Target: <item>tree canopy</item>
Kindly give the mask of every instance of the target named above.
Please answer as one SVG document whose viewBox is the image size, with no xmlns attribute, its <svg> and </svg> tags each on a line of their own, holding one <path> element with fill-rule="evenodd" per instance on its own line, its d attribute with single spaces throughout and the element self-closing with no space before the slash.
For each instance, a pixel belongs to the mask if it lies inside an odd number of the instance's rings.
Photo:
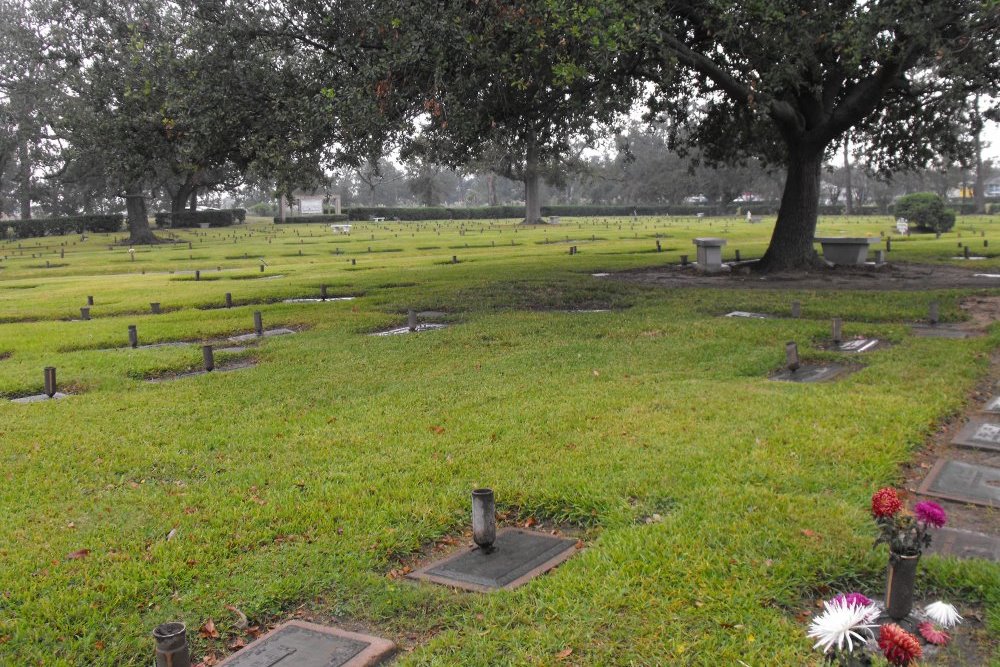
<svg viewBox="0 0 1000 667">
<path fill-rule="evenodd" d="M 820 167 L 828 152 L 848 131 L 865 144 L 871 162 L 886 170 L 925 163 L 935 152 L 961 151 L 959 117 L 968 111 L 973 91 L 997 87 L 1000 6 L 990 0 L 908 0 L 807 2 L 788 0 L 749 2 L 730 0 L 693 2 L 671 1 L 641 3 L 661 21 L 650 44 L 648 77 L 657 85 L 650 109 L 669 118 L 677 140 L 699 145 L 710 160 L 727 161 L 752 156 L 784 166 L 787 175 L 778 220 L 762 265 L 776 270 L 813 262 L 813 236 L 816 224 Z"/>
</svg>

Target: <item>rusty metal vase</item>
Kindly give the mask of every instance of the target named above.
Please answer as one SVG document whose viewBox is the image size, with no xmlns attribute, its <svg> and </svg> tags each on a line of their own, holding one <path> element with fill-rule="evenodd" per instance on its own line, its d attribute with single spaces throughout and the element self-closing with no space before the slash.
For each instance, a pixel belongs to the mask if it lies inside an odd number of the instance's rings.
<svg viewBox="0 0 1000 667">
<path fill-rule="evenodd" d="M 157 626 L 152 633 L 156 643 L 155 654 L 155 667 L 190 667 L 190 654 L 186 634 L 186 626 L 180 622 L 169 622 Z"/>
<path fill-rule="evenodd" d="M 894 620 L 898 621 L 907 617 L 912 610 L 913 605 L 916 573 L 920 555 L 908 556 L 891 553 L 888 566 L 885 603 L 887 615 Z"/>
</svg>

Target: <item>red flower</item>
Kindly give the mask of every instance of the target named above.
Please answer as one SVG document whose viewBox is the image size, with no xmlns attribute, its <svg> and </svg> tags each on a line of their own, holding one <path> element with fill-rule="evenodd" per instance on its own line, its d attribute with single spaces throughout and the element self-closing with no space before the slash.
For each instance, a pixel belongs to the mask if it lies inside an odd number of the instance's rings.
<svg viewBox="0 0 1000 667">
<path fill-rule="evenodd" d="M 891 517 L 897 514 L 902 508 L 902 503 L 899 498 L 895 489 L 887 487 L 879 490 L 872 495 L 872 512 L 875 517 L 882 518 Z"/>
<path fill-rule="evenodd" d="M 907 667 L 922 656 L 922 650 L 919 640 L 896 624 L 887 624 L 880 627 L 878 645 L 888 662 L 899 667 Z"/>
<path fill-rule="evenodd" d="M 920 634 L 928 643 L 941 646 L 946 645 L 950 640 L 950 635 L 943 631 L 937 629 L 929 622 L 922 622 L 917 627 Z"/>
</svg>

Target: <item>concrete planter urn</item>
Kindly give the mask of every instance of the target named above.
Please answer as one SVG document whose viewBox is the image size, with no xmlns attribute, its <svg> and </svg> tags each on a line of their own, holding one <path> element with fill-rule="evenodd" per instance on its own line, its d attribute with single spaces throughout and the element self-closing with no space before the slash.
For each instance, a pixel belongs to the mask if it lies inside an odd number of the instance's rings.
<svg viewBox="0 0 1000 667">
<path fill-rule="evenodd" d="M 863 265 L 866 261 L 870 245 L 879 241 L 875 238 L 859 237 L 818 237 L 814 240 L 821 244 L 824 259 L 836 265 Z"/>
</svg>

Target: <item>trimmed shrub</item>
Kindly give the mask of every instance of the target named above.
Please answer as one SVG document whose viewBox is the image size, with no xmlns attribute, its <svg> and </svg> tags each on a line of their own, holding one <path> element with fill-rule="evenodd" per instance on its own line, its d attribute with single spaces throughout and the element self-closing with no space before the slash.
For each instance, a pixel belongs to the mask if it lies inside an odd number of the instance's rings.
<svg viewBox="0 0 1000 667">
<path fill-rule="evenodd" d="M 161 228 L 181 228 L 198 227 L 206 223 L 211 227 L 224 227 L 234 225 L 237 219 L 236 210 L 242 210 L 245 219 L 245 209 L 226 209 L 222 210 L 182 211 L 175 214 L 168 212 L 158 212 L 155 216 L 156 225 Z"/>
<path fill-rule="evenodd" d="M 95 214 L 93 215 L 71 216 L 22 220 L 13 220 L 1 223 L 4 228 L 9 228 L 14 238 L 29 238 L 81 233 L 85 232 L 100 233 L 112 233 L 121 231 L 124 225 L 125 217 L 121 214 Z"/>
<path fill-rule="evenodd" d="M 321 223 L 330 223 L 347 222 L 350 218 L 345 214 L 317 214 L 319 215 L 295 216 L 290 216 L 286 215 L 284 223 L 286 224 Z M 281 222 L 280 217 L 275 217 L 274 222 L 280 224 Z"/>
<path fill-rule="evenodd" d="M 896 201 L 893 212 L 897 218 L 904 218 L 919 231 L 932 232 L 946 232 L 953 228 L 956 218 L 954 211 L 945 208 L 945 202 L 940 196 L 934 193 L 925 192 L 912 194 L 901 197 Z"/>
</svg>

